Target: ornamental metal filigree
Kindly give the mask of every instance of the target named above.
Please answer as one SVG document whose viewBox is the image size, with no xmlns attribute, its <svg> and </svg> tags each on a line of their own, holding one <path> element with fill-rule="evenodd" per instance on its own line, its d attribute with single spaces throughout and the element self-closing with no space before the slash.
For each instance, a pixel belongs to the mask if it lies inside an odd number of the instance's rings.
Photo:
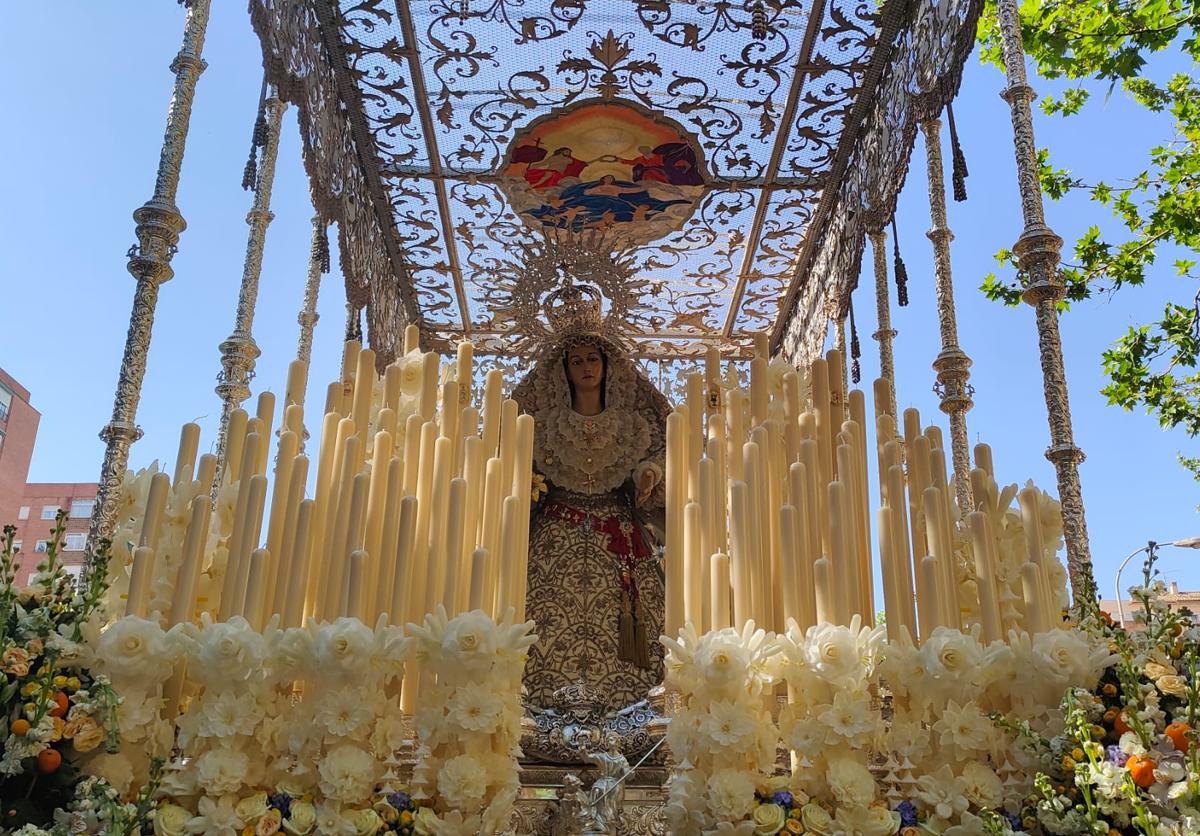
<svg viewBox="0 0 1200 836">
<path fill-rule="evenodd" d="M 253 0 L 250 12 L 263 44 L 269 77 L 300 110 L 306 159 L 324 219 L 338 222 L 344 275 L 352 304 L 366 308 L 369 338 L 383 360 L 393 348 L 401 322 L 419 321 L 427 344 L 448 346 L 468 336 L 481 352 L 510 350 L 489 294 L 501 262 L 537 237 L 501 186 L 518 136 L 539 120 L 588 99 L 636 107 L 672 120 L 688 133 L 705 165 L 694 212 L 678 228 L 638 244 L 636 280 L 656 313 L 654 327 L 634 326 L 630 338 L 639 354 L 681 356 L 696 339 L 715 341 L 727 355 L 744 356 L 752 333 L 768 329 L 794 360 L 814 350 L 858 273 L 870 193 L 889 212 L 906 169 L 918 111 L 951 96 L 971 42 L 978 0 L 949 0 L 940 4 L 890 0 L 881 6 L 861 0 L 772 0 L 762 3 L 674 3 L 626 0 L 438 0 Z"/>
</svg>

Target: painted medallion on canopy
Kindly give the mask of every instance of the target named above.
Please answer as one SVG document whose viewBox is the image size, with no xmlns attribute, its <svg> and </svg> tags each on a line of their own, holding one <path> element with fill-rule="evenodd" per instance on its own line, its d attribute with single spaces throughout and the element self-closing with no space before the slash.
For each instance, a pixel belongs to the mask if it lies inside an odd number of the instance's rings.
<svg viewBox="0 0 1200 836">
<path fill-rule="evenodd" d="M 635 107 L 608 101 L 586 103 L 546 117 L 515 136 L 503 170 L 502 185 L 521 220 L 533 227 L 578 231 L 604 229 L 632 244 L 653 241 L 679 229 L 693 213 L 703 193 L 706 180 L 699 146 L 678 126 L 661 116 L 652 116 Z"/>
</svg>

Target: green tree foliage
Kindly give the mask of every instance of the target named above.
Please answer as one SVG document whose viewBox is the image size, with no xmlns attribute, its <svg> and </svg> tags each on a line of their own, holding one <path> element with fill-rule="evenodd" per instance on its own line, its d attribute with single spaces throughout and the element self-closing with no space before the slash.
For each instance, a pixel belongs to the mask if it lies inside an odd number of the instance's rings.
<svg viewBox="0 0 1200 836">
<path fill-rule="evenodd" d="M 1128 409 L 1143 405 L 1165 427 L 1181 427 L 1193 436 L 1200 434 L 1200 276 L 1195 258 L 1176 258 L 1173 271 L 1156 263 L 1160 251 L 1200 254 L 1200 88 L 1198 84 L 1200 0 L 1024 0 L 1019 9 L 1025 48 L 1042 78 L 1066 80 L 1070 85 L 1062 94 L 1041 101 L 1042 112 L 1070 118 L 1088 105 L 1092 90 L 1120 88 L 1148 114 L 1170 115 L 1174 133 L 1139 159 L 1137 151 L 1113 163 L 1112 177 L 1091 184 L 1052 164 L 1048 151 L 1038 151 L 1042 192 L 1054 201 L 1076 191 L 1108 209 L 1117 220 L 1120 233 L 1111 237 L 1093 226 L 1077 240 L 1063 267 L 1068 303 L 1173 276 L 1178 285 L 1177 300 L 1167 304 L 1160 319 L 1130 328 L 1103 353 L 1103 366 L 1111 381 L 1101 390 L 1110 403 Z M 995 0 L 988 0 L 978 30 L 982 61 L 1003 69 Z M 1010 282 L 991 274 L 981 287 L 990 298 L 1012 304 L 1020 302 L 1020 275 Z M 1013 267 L 1012 253 L 1005 250 L 996 255 L 1002 267 Z M 1162 64 L 1187 70 L 1163 74 L 1155 70 Z M 1200 478 L 1200 461 L 1191 470 Z"/>
</svg>

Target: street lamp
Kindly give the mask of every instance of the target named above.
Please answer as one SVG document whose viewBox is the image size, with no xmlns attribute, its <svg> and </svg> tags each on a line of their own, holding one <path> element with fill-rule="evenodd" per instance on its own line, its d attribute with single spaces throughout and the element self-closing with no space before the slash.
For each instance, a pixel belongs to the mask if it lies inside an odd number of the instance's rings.
<svg viewBox="0 0 1200 836">
<path fill-rule="evenodd" d="M 1114 583 L 1119 618 L 1122 629 L 1124 626 L 1125 618 L 1121 593 L 1120 577 L 1123 570 L 1132 558 L 1145 551 L 1152 553 L 1155 549 L 1165 545 L 1183 548 L 1200 549 L 1200 537 L 1194 537 L 1163 543 L 1159 543 L 1152 540 L 1128 555 L 1121 563 L 1117 570 Z"/>
</svg>

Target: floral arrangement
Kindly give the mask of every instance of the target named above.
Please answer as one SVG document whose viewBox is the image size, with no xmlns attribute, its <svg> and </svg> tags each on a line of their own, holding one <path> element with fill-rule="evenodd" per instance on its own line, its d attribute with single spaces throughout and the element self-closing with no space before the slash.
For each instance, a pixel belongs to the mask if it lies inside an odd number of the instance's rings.
<svg viewBox="0 0 1200 836">
<path fill-rule="evenodd" d="M 1095 686 L 1068 688 L 1062 702 L 1064 722 L 1058 730 L 1041 731 L 1011 717 L 997 716 L 997 722 L 1031 747 L 1038 757 L 1035 787 L 1022 813 L 1027 825 L 1054 834 L 1188 834 L 1200 832 L 1200 751 L 1197 746 L 1200 717 L 1200 631 L 1189 612 L 1172 612 L 1160 599 L 1166 588 L 1155 576 L 1153 551 L 1146 564 L 1143 584 L 1132 589 L 1132 597 L 1140 604 L 1137 629 L 1127 632 L 1098 611 L 1088 614 L 1082 625 L 1099 641 L 1106 642 L 1113 655 Z"/>
<path fill-rule="evenodd" d="M 708 832 L 721 823 L 746 822 L 755 810 L 757 792 L 765 789 L 773 772 L 779 733 L 772 720 L 769 700 L 778 672 L 774 657 L 782 650 L 774 637 L 749 622 L 741 632 L 728 628 L 698 636 L 690 624 L 683 626 L 677 639 L 662 638 L 666 649 L 666 685 L 678 692 L 683 700 L 667 731 L 667 740 L 679 768 L 671 784 L 667 813 L 672 833 Z"/>
<path fill-rule="evenodd" d="M 60 512 L 45 551 L 28 588 L 18 590 L 15 585 L 18 555 L 13 550 L 15 528 L 6 526 L 0 545 L 0 711 L 0 806 L 4 828 L 49 823 L 56 808 L 67 806 L 74 797 L 80 769 L 104 760 L 115 747 L 119 698 L 106 677 L 92 672 L 89 644 L 99 632 L 104 585 L 93 580 L 78 588 L 59 560 L 66 515 Z M 106 548 L 93 558 L 101 579 L 108 556 Z"/>
<path fill-rule="evenodd" d="M 416 657 L 423 663 L 416 721 L 419 746 L 418 761 L 413 774 L 413 796 L 423 802 L 431 800 L 439 822 L 427 822 L 441 836 L 472 836 L 478 832 L 493 833 L 507 831 L 519 785 L 518 763 L 521 716 L 521 679 L 528 649 L 537 639 L 532 622 L 515 623 L 512 609 L 499 625 L 479 609 L 450 618 L 439 604 L 438 612 L 426 616 L 423 626 L 408 625 L 416 641 Z"/>
</svg>

